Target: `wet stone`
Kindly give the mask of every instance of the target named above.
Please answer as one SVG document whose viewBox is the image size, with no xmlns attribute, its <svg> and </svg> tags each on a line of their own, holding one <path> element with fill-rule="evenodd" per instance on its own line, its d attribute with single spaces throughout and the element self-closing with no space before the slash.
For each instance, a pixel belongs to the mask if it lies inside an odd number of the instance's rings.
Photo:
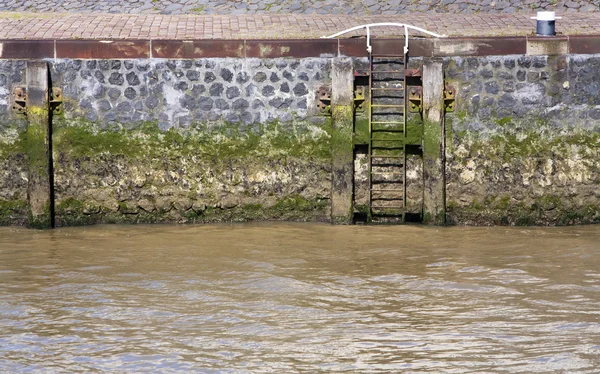
<svg viewBox="0 0 600 374">
<path fill-rule="evenodd" d="M 209 92 L 212 97 L 217 97 L 222 95 L 224 89 L 223 84 L 219 83 L 215 83 L 210 87 Z"/>
<path fill-rule="evenodd" d="M 270 85 L 265 85 L 267 86 L 264 86 L 261 92 L 263 96 L 268 97 L 275 95 L 275 89 L 274 87 Z"/>
<path fill-rule="evenodd" d="M 229 102 L 221 98 L 217 98 L 214 103 L 216 108 L 221 110 L 225 110 L 229 109 Z"/>
<path fill-rule="evenodd" d="M 111 88 L 110 90 L 109 88 L 108 95 L 109 97 L 114 100 L 118 99 L 121 95 L 121 90 L 116 88 Z"/>
<path fill-rule="evenodd" d="M 191 81 L 198 81 L 200 78 L 200 74 L 198 71 L 192 70 L 188 70 L 186 74 L 187 79 Z"/>
<path fill-rule="evenodd" d="M 254 75 L 253 80 L 258 83 L 263 82 L 268 78 L 264 72 L 258 72 L 258 73 Z"/>
<path fill-rule="evenodd" d="M 224 68 L 224 69 L 221 70 L 220 75 L 226 82 L 232 82 L 233 74 L 229 69 Z"/>
<path fill-rule="evenodd" d="M 129 72 L 126 76 L 126 77 L 128 84 L 132 86 L 136 86 L 140 84 L 140 81 L 136 73 L 132 72 Z"/>
<path fill-rule="evenodd" d="M 252 109 L 264 108 L 265 106 L 265 105 L 262 101 L 258 99 L 254 99 L 252 103 Z"/>
<path fill-rule="evenodd" d="M 250 77 L 248 73 L 246 72 L 239 72 L 237 75 L 236 79 L 236 83 L 241 84 L 243 84 L 249 81 L 250 79 Z"/>
<path fill-rule="evenodd" d="M 235 109 L 245 109 L 249 107 L 249 102 L 246 100 L 241 98 L 236 100 L 232 103 L 232 108 Z"/>
<path fill-rule="evenodd" d="M 145 103 L 146 107 L 150 109 L 154 109 L 158 106 L 159 102 L 158 98 L 155 96 L 149 96 L 145 101 Z"/>
<path fill-rule="evenodd" d="M 226 96 L 228 99 L 232 99 L 240 96 L 241 94 L 240 89 L 237 87 L 234 86 L 232 87 L 227 88 L 226 92 Z"/>
<path fill-rule="evenodd" d="M 295 95 L 298 96 L 303 96 L 307 94 L 308 94 L 308 90 L 305 84 L 303 83 L 299 83 L 297 84 L 296 84 L 293 90 Z"/>
<path fill-rule="evenodd" d="M 204 93 L 206 90 L 205 86 L 201 84 L 194 84 L 191 91 L 194 95 L 198 96 Z"/>
<path fill-rule="evenodd" d="M 130 112 L 134 109 L 129 101 L 125 101 L 120 103 L 117 106 L 117 110 L 120 112 Z"/>
<path fill-rule="evenodd" d="M 120 86 L 123 85 L 123 84 L 125 80 L 122 74 L 121 74 L 117 72 L 113 72 L 110 76 L 109 79 L 109 83 L 111 84 Z"/>
<path fill-rule="evenodd" d="M 198 108 L 204 111 L 208 111 L 212 109 L 214 103 L 213 99 L 212 99 L 208 97 L 200 97 L 198 100 Z"/>
<path fill-rule="evenodd" d="M 105 100 L 102 100 L 98 102 L 98 109 L 102 111 L 107 111 L 111 109 L 112 107 L 112 106 L 109 101 Z"/>
<path fill-rule="evenodd" d="M 210 83 L 216 80 L 216 77 L 214 73 L 210 72 L 206 72 L 205 74 L 204 81 L 206 83 Z"/>
<path fill-rule="evenodd" d="M 96 72 L 95 70 L 94 76 L 98 82 L 103 83 L 105 83 L 105 77 L 103 73 L 99 70 L 97 70 Z"/>
<path fill-rule="evenodd" d="M 93 89 L 92 90 L 92 94 L 95 99 L 99 99 L 104 97 L 106 93 L 105 87 L 101 85 L 95 85 Z"/>
<path fill-rule="evenodd" d="M 184 91 L 188 90 L 189 87 L 187 82 L 186 81 L 182 81 L 175 84 L 174 88 L 179 91 Z"/>
<path fill-rule="evenodd" d="M 180 105 L 184 108 L 188 110 L 192 110 L 196 108 L 197 104 L 195 98 L 194 98 L 189 95 L 185 95 L 179 99 Z"/>
<path fill-rule="evenodd" d="M 137 94 L 134 88 L 130 87 L 129 87 L 124 91 L 124 95 L 126 98 L 131 100 L 136 98 Z"/>
</svg>

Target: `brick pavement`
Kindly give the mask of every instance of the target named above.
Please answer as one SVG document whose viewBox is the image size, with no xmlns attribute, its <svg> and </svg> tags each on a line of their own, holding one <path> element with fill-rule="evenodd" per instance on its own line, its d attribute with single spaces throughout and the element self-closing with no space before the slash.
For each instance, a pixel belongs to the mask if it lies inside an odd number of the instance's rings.
<svg viewBox="0 0 600 374">
<path fill-rule="evenodd" d="M 152 14 L 253 14 L 262 13 L 279 14 L 283 13 L 304 14 L 343 14 L 352 15 L 401 14 L 419 12 L 458 13 L 505 13 L 528 12 L 535 9 L 554 10 L 561 12 L 598 11 L 600 7 L 597 0 L 421 0 L 417 1 L 411 0 L 51 0 L 1 0 L 0 11 L 59 12 L 70 12 L 85 13 L 94 12 L 107 13 Z"/>
<path fill-rule="evenodd" d="M 291 39 L 296 38 L 305 39 L 316 38 L 360 24 L 378 22 L 404 22 L 450 36 L 514 36 L 531 35 L 535 29 L 535 21 L 530 19 L 528 14 L 424 14 L 368 16 L 322 15 L 230 15 L 198 16 L 98 14 L 47 14 L 0 12 L 0 39 Z M 562 13 L 564 19 L 558 22 L 556 30 L 564 35 L 600 34 L 600 12 L 596 13 Z M 394 37 L 402 34 L 402 29 L 394 28 L 380 28 L 373 31 L 375 37 Z"/>
</svg>

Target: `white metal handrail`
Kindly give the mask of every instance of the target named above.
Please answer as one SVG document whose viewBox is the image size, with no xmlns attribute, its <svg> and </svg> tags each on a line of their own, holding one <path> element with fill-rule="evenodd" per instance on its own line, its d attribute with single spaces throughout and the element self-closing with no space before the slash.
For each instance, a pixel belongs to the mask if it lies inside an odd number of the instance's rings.
<svg viewBox="0 0 600 374">
<path fill-rule="evenodd" d="M 372 24 L 366 24 L 350 28 L 328 36 L 324 36 L 320 38 L 331 39 L 342 35 L 348 33 L 359 30 L 365 28 L 367 36 L 367 49 L 368 53 L 372 53 L 371 41 L 370 28 L 375 27 L 404 27 L 405 39 L 404 54 L 406 55 L 408 52 L 408 29 L 414 30 L 437 38 L 444 38 L 448 36 L 439 34 L 426 30 L 422 28 L 406 24 L 398 23 L 374 23 Z"/>
</svg>

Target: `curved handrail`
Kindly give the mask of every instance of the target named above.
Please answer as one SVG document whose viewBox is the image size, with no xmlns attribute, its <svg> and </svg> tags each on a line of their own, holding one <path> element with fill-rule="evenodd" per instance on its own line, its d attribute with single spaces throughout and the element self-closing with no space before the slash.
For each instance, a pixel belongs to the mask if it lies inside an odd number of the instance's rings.
<svg viewBox="0 0 600 374">
<path fill-rule="evenodd" d="M 366 28 L 367 38 L 367 50 L 370 54 L 372 50 L 370 39 L 370 28 L 375 27 L 387 27 L 391 26 L 396 27 L 404 27 L 405 39 L 404 54 L 408 53 L 408 29 L 414 30 L 437 38 L 444 38 L 448 36 L 439 34 L 426 30 L 422 28 L 406 24 L 398 23 L 373 23 L 353 27 L 328 36 L 323 36 L 320 38 L 329 39 L 334 38 L 342 35 L 348 33 L 365 28 Z"/>
</svg>

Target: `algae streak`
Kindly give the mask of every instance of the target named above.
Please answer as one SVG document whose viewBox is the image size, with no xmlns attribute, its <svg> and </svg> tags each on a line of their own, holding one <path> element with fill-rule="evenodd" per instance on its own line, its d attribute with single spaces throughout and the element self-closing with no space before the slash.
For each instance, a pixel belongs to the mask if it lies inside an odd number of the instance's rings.
<svg viewBox="0 0 600 374">
<path fill-rule="evenodd" d="M 449 140 L 453 145 L 447 148 L 448 164 L 447 170 L 448 186 L 448 213 L 449 223 L 472 225 L 568 225 L 600 222 L 600 202 L 596 187 L 600 182 L 600 133 L 581 127 L 574 127 L 562 132 L 556 131 L 556 126 L 550 122 L 502 119 L 503 124 L 490 134 L 484 134 L 466 129 L 463 122 L 455 120 L 453 136 Z"/>
<path fill-rule="evenodd" d="M 332 129 L 330 120 L 320 124 L 301 122 L 283 124 L 276 122 L 246 125 L 222 122 L 197 124 L 185 129 L 160 130 L 155 123 L 144 123 L 132 130 L 118 124 L 103 129 L 96 123 L 63 120 L 54 127 L 54 162 L 57 224 L 64 226 L 97 223 L 210 222 L 258 220 L 274 220 L 325 221 L 329 219 L 331 184 Z"/>
</svg>

